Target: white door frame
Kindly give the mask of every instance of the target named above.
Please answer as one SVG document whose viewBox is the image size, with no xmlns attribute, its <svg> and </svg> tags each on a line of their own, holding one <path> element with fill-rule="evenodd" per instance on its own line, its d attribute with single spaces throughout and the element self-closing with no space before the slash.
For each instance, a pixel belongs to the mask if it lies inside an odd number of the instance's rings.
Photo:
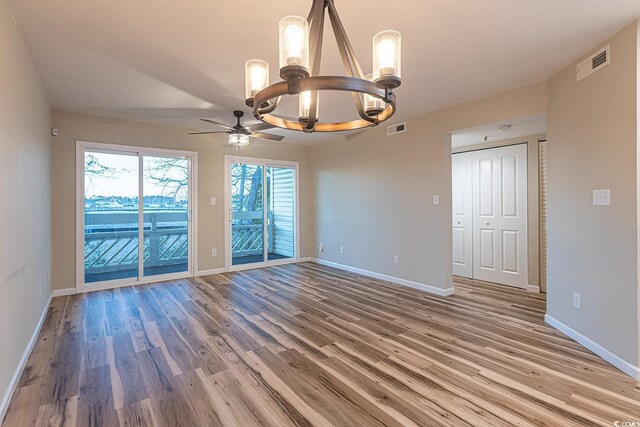
<svg viewBox="0 0 640 427">
<path fill-rule="evenodd" d="M 299 162 L 287 161 L 241 156 L 225 155 L 225 177 L 224 182 L 225 204 L 225 267 L 226 271 L 235 271 L 259 268 L 268 266 L 288 264 L 298 262 L 300 258 L 300 249 L 299 180 Z M 232 207 L 231 202 L 231 175 L 232 163 L 244 163 L 254 165 L 263 166 L 265 169 L 263 173 L 263 205 L 264 209 L 263 232 L 263 238 L 266 243 L 266 233 L 265 229 L 267 225 L 266 218 L 267 214 L 266 203 L 266 170 L 267 166 L 293 168 L 295 177 L 294 188 L 294 216 L 295 220 L 294 231 L 294 249 L 295 253 L 293 258 L 278 260 L 265 261 L 257 263 L 233 266 L 232 261 L 231 238 L 231 211 Z M 267 245 L 263 244 L 264 250 L 266 250 Z"/>
<path fill-rule="evenodd" d="M 197 152 L 180 150 L 154 148 L 83 141 L 76 141 L 76 260 L 75 286 L 77 293 L 117 288 L 127 286 L 192 277 L 198 271 L 197 264 L 198 255 L 197 232 L 198 228 L 197 213 L 197 173 L 198 157 Z M 97 282 L 88 285 L 84 283 L 84 192 L 85 185 L 84 168 L 84 158 L 86 150 L 115 154 L 128 154 L 137 156 L 141 166 L 144 156 L 186 157 L 190 161 L 188 209 L 188 232 L 189 236 L 188 251 L 188 271 L 168 274 L 143 277 L 143 257 L 139 257 L 139 277 Z M 143 251 L 143 218 L 140 214 L 143 209 L 143 204 L 139 202 L 139 234 L 138 249 L 139 253 Z M 139 201 L 143 192 L 142 179 L 142 168 L 139 168 Z"/>
</svg>

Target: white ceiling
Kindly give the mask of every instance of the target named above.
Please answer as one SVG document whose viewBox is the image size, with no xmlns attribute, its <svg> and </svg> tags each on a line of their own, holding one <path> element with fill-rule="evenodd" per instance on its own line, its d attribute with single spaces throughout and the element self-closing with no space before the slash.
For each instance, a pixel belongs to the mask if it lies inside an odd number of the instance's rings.
<svg viewBox="0 0 640 427">
<path fill-rule="evenodd" d="M 31 51 L 53 106 L 58 109 L 209 130 L 213 128 L 196 120 L 204 116 L 232 124 L 232 110 L 244 107 L 244 62 L 252 57 L 267 60 L 271 66 L 271 82 L 277 79 L 278 20 L 283 16 L 293 14 L 306 16 L 311 2 L 302 0 L 255 0 L 233 1 L 211 0 L 57 0 L 53 2 L 38 0 L 8 0 Z M 408 0 L 380 1 L 334 0 L 365 72 L 371 71 L 371 37 L 382 29 L 397 29 L 403 34 L 403 84 L 398 90 L 398 120 L 458 103 L 545 80 L 568 63 L 640 15 L 640 0 Z M 323 93 L 320 115 L 323 120 L 357 114 L 348 96 Z M 341 63 L 332 37 L 326 34 L 322 70 L 323 74 L 342 74 Z M 283 131 L 289 142 L 310 142 L 336 137 L 332 135 L 310 135 Z M 293 116 L 295 111 L 292 103 L 286 112 Z"/>
<path fill-rule="evenodd" d="M 521 137 L 546 133 L 546 113 L 499 122 L 456 131 L 451 133 L 452 139 L 452 148 L 457 148 L 481 143 L 485 142 L 485 136 L 488 142 L 493 142 Z M 510 129 L 500 130 L 498 129 L 503 126 L 510 126 Z"/>
</svg>

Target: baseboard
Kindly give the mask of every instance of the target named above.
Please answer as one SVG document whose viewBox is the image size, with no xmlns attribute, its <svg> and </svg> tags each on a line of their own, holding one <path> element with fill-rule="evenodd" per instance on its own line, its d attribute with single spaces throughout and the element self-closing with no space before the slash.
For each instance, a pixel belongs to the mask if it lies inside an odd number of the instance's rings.
<svg viewBox="0 0 640 427">
<path fill-rule="evenodd" d="M 61 296 L 73 295 L 77 293 L 77 292 L 76 288 L 68 288 L 64 289 L 57 289 L 52 291 L 52 296 L 53 298 Z"/>
<path fill-rule="evenodd" d="M 527 289 L 526 287 L 527 292 L 536 293 L 540 293 L 540 287 L 535 285 L 527 285 Z"/>
<path fill-rule="evenodd" d="M 39 334 L 47 315 L 53 296 L 51 295 L 46 304 L 39 320 L 18 364 L 7 389 L 5 392 L 0 405 L 0 425 L 2 422 L 6 414 L 9 405 L 17 386 L 23 371 L 37 341 Z"/>
<path fill-rule="evenodd" d="M 194 275 L 197 277 L 212 275 L 224 273 L 226 272 L 226 268 L 216 268 L 218 269 L 203 270 L 199 271 Z"/>
<path fill-rule="evenodd" d="M 545 322 L 569 337 L 594 353 L 612 365 L 636 380 L 640 380 L 640 368 L 633 365 L 624 359 L 585 336 L 574 330 L 546 313 L 545 318 Z"/>
<path fill-rule="evenodd" d="M 319 264 L 328 266 L 344 270 L 365 276 L 389 282 L 407 287 L 424 291 L 433 294 L 441 296 L 448 296 L 452 295 L 456 292 L 453 287 L 445 289 L 408 280 L 370 271 L 357 268 L 317 258 L 309 258 L 309 261 L 315 262 Z"/>
</svg>

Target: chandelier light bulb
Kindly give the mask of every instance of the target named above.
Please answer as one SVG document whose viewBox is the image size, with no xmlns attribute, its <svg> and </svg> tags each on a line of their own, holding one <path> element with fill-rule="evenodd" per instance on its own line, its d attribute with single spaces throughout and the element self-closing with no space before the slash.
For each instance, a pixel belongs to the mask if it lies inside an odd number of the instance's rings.
<svg viewBox="0 0 640 427">
<path fill-rule="evenodd" d="M 256 94 L 269 85 L 269 67 L 267 62 L 260 60 L 254 59 L 246 62 L 245 67 L 245 99 L 252 99 Z"/>
<path fill-rule="evenodd" d="M 390 87 L 396 87 L 400 84 L 401 76 L 401 36 L 399 32 L 390 30 L 377 33 L 373 39 L 373 76 L 375 81 Z"/>
<path fill-rule="evenodd" d="M 299 94 L 299 117 L 300 121 L 308 121 L 310 116 L 311 104 L 311 91 L 306 91 Z M 319 108 L 317 106 L 316 111 L 316 117 L 318 112 Z M 319 101 L 319 96 L 317 98 Z"/>
<path fill-rule="evenodd" d="M 285 42 L 287 49 L 287 57 L 288 65 L 300 65 L 302 54 L 304 39 L 304 31 L 298 24 L 290 24 L 284 29 Z"/>
<path fill-rule="evenodd" d="M 375 116 L 382 112 L 385 108 L 385 104 L 383 100 L 374 96 L 365 93 L 363 96 L 364 106 L 366 114 L 371 117 Z M 373 74 L 368 74 L 365 78 L 366 80 L 373 81 Z"/>
<path fill-rule="evenodd" d="M 392 40 L 384 39 L 378 43 L 377 48 L 377 52 L 379 60 L 380 68 L 380 75 L 395 75 L 394 61 L 395 55 L 395 44 Z"/>
<path fill-rule="evenodd" d="M 279 24 L 280 56 L 280 66 L 281 76 L 285 79 L 292 76 L 304 77 L 309 75 L 309 26 L 307 20 L 298 16 L 288 16 L 281 19 Z"/>
</svg>

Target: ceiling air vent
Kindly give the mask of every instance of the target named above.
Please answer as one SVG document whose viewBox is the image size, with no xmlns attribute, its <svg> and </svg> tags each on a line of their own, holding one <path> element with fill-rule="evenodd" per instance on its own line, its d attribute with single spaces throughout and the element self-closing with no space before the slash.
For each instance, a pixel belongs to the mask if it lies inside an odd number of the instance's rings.
<svg viewBox="0 0 640 427">
<path fill-rule="evenodd" d="M 397 134 L 406 132 L 406 122 L 404 122 L 397 124 L 388 126 L 387 129 L 387 136 L 392 136 Z"/>
<path fill-rule="evenodd" d="M 610 64 L 610 45 L 606 46 L 582 62 L 577 66 L 577 81 L 581 80 Z"/>
</svg>

